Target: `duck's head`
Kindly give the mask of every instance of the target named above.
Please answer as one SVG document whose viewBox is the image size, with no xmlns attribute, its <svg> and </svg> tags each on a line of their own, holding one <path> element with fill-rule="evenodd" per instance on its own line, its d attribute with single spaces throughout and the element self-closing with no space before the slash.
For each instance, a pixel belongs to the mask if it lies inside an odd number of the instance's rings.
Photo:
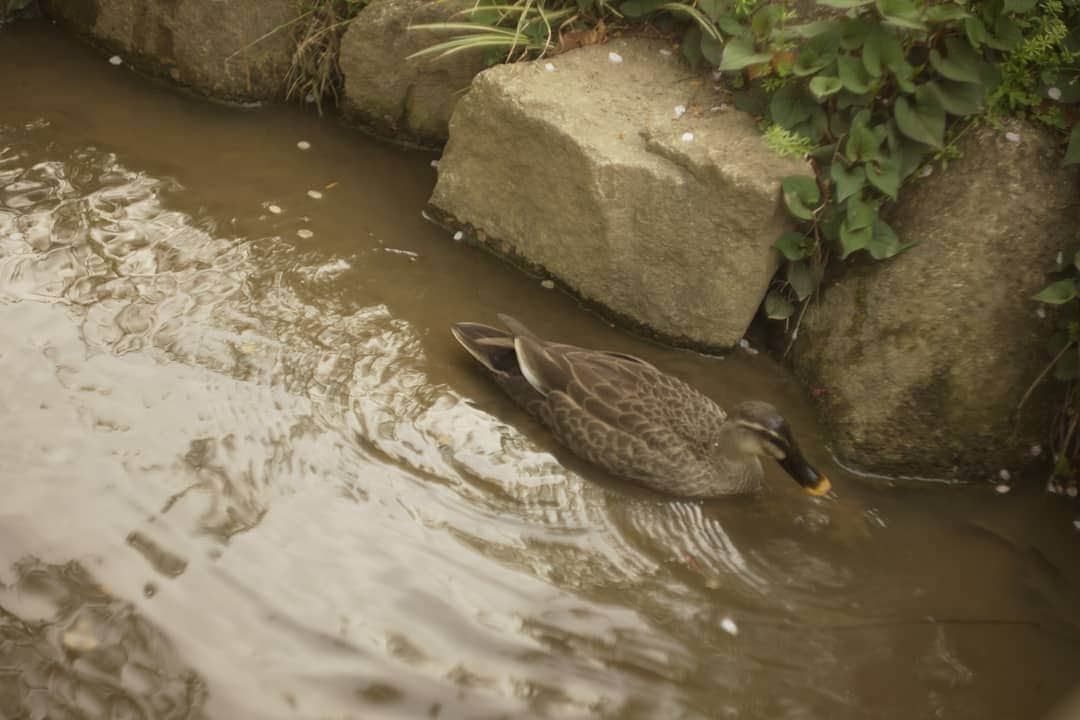
<svg viewBox="0 0 1080 720">
<path fill-rule="evenodd" d="M 733 409 L 728 420 L 733 432 L 733 438 L 741 452 L 774 458 L 796 482 L 812 495 L 821 496 L 831 489 L 830 481 L 807 462 L 795 440 L 788 423 L 775 407 L 767 403 L 758 401 L 745 401 Z"/>
</svg>

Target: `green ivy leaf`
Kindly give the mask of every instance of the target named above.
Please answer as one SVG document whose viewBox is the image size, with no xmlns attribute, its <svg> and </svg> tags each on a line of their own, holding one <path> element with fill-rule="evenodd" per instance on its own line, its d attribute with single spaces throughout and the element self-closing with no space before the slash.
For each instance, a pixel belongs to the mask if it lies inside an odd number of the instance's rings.
<svg viewBox="0 0 1080 720">
<path fill-rule="evenodd" d="M 844 167 L 842 162 L 838 160 L 833 162 L 830 168 L 830 176 L 836 187 L 835 202 L 841 203 L 860 191 L 866 185 L 866 174 L 862 166 L 855 166 L 849 170 Z"/>
<path fill-rule="evenodd" d="M 789 318 L 795 312 L 795 307 L 783 294 L 776 290 L 770 290 L 766 296 L 764 305 L 766 314 L 769 319 L 781 320 Z"/>
<path fill-rule="evenodd" d="M 801 77 L 811 75 L 824 68 L 835 59 L 838 50 L 840 34 L 838 30 L 834 29 L 816 36 L 807 41 L 799 50 L 798 56 L 792 70 L 795 75 Z"/>
<path fill-rule="evenodd" d="M 771 59 L 771 54 L 755 52 L 755 48 L 753 40 L 746 38 L 731 38 L 723 49 L 722 61 L 717 68 L 722 71 L 734 71 L 765 62 Z"/>
<path fill-rule="evenodd" d="M 920 8 L 911 0 L 876 0 L 877 8 L 886 23 L 908 29 L 923 30 L 927 29 L 920 19 Z"/>
<path fill-rule="evenodd" d="M 958 82 L 981 83 L 981 72 L 980 67 L 982 62 L 968 43 L 963 42 L 956 38 L 947 38 L 944 43 L 948 54 L 943 57 L 936 48 L 930 52 L 930 64 L 944 77 Z"/>
<path fill-rule="evenodd" d="M 819 103 L 838 92 L 842 89 L 841 80 L 837 77 L 831 76 L 819 75 L 811 79 L 809 86 L 811 92 Z"/>
<path fill-rule="evenodd" d="M 781 182 L 784 200 L 790 212 L 799 219 L 808 220 L 813 219 L 813 212 L 810 206 L 816 206 L 820 201 L 820 191 L 814 177 L 796 175 L 784 177 Z"/>
<path fill-rule="evenodd" d="M 979 17 L 970 17 L 965 20 L 964 25 L 965 33 L 972 47 L 977 50 L 988 41 L 988 34 L 985 25 Z"/>
<path fill-rule="evenodd" d="M 703 55 L 701 48 L 701 44 L 702 32 L 697 24 L 691 24 L 683 36 L 681 43 L 681 51 L 690 66 L 695 69 L 700 65 Z"/>
<path fill-rule="evenodd" d="M 807 263 L 800 261 L 789 263 L 786 268 L 786 279 L 791 286 L 799 300 L 803 301 L 814 293 L 817 285 L 817 280 L 813 272 Z"/>
<path fill-rule="evenodd" d="M 945 112 L 939 98 L 923 86 L 919 86 L 915 94 L 915 104 L 914 108 L 905 97 L 896 98 L 894 113 L 898 129 L 910 138 L 939 150 L 944 146 Z"/>
<path fill-rule="evenodd" d="M 850 134 L 845 149 L 845 155 L 850 162 L 871 160 L 879 157 L 879 149 L 881 142 L 874 132 L 865 126 L 865 121 L 860 122 L 860 118 L 857 116 L 851 127 Z"/>
<path fill-rule="evenodd" d="M 900 174 L 900 165 L 896 158 L 890 156 L 878 161 L 866 163 L 866 176 L 871 184 L 891 199 L 895 200 L 899 189 L 901 179 Z"/>
<path fill-rule="evenodd" d="M 1031 298 L 1035 300 L 1044 303 L 1056 305 L 1064 304 L 1077 297 L 1076 283 L 1073 279 L 1069 278 L 1051 283 Z"/>
<path fill-rule="evenodd" d="M 813 244 L 811 240 L 802 233 L 791 231 L 786 231 L 775 241 L 774 245 L 784 256 L 787 260 L 792 262 L 797 261 L 809 256 L 813 250 Z"/>
<path fill-rule="evenodd" d="M 994 24 L 993 34 L 986 37 L 985 44 L 995 49 L 1006 51 L 1012 50 L 1023 38 L 1021 29 L 1011 18 L 1006 15 L 1002 14 L 997 19 Z"/>
<path fill-rule="evenodd" d="M 858 95 L 869 92 L 871 88 L 869 75 L 860 59 L 850 55 L 842 55 L 837 58 L 839 79 L 845 89 Z"/>
<path fill-rule="evenodd" d="M 769 37 L 774 29 L 781 21 L 784 13 L 784 9 L 782 5 L 774 4 L 765 4 L 758 9 L 753 15 L 751 19 L 751 26 L 754 36 L 764 39 Z"/>
<path fill-rule="evenodd" d="M 855 230 L 850 229 L 846 218 L 840 226 L 841 256 L 844 260 L 853 253 L 866 247 L 872 239 L 872 227 L 866 227 Z"/>
<path fill-rule="evenodd" d="M 865 67 L 871 76 L 880 77 L 882 73 L 882 66 L 894 71 L 906 64 L 902 47 L 899 41 L 894 35 L 878 25 L 869 33 L 863 47 L 862 59 Z"/>
<path fill-rule="evenodd" d="M 817 106 L 811 99 L 806 97 L 801 88 L 794 85 L 786 85 L 774 94 L 770 103 L 770 114 L 773 121 L 785 129 L 792 130 L 800 123 L 809 119 L 813 110 Z"/>
<path fill-rule="evenodd" d="M 750 29 L 731 13 L 723 13 L 714 22 L 721 31 L 732 37 L 751 37 Z"/>
<path fill-rule="evenodd" d="M 840 45 L 843 49 L 851 51 L 861 48 L 873 26 L 869 23 L 857 18 L 844 18 L 840 20 Z"/>
<path fill-rule="evenodd" d="M 846 204 L 846 216 L 845 223 L 849 230 L 858 230 L 872 226 L 877 217 L 878 210 L 875 204 L 867 202 L 862 199 L 861 195 L 857 195 L 850 198 Z"/>
<path fill-rule="evenodd" d="M 1080 164 L 1080 122 L 1073 126 L 1070 136 L 1070 138 L 1065 156 L 1064 163 L 1066 165 Z"/>
<path fill-rule="evenodd" d="M 981 84 L 950 81 L 946 80 L 938 84 L 931 82 L 925 84 L 937 88 L 944 109 L 950 114 L 958 116 L 965 116 L 979 113 L 984 109 L 985 87 Z"/>
<path fill-rule="evenodd" d="M 641 17 L 657 10 L 669 0 L 627 0 L 619 6 L 619 11 L 628 17 L 635 18 Z"/>
<path fill-rule="evenodd" d="M 720 16 L 725 12 L 727 4 L 724 0 L 697 0 L 697 6 L 709 19 L 715 23 Z M 622 7 L 625 7 L 625 3 Z"/>
<path fill-rule="evenodd" d="M 871 237 L 866 249 L 875 260 L 884 260 L 895 256 L 915 246 L 917 242 L 901 243 L 898 237 L 891 227 L 881 219 L 876 219 L 873 225 Z"/>
<path fill-rule="evenodd" d="M 806 38 L 811 38 L 834 29 L 834 22 L 821 20 L 823 21 L 816 21 L 800 24 L 787 26 L 786 31 L 797 37 Z"/>
<path fill-rule="evenodd" d="M 702 33 L 700 45 L 700 49 L 704 59 L 714 66 L 721 65 L 725 48 L 724 42 L 706 33 Z M 729 45 L 736 40 L 731 40 L 726 44 Z"/>
<path fill-rule="evenodd" d="M 967 19 L 972 17 L 964 8 L 958 5 L 949 3 L 945 3 L 930 6 L 926 11 L 925 16 L 926 21 L 935 24 Z"/>
<path fill-rule="evenodd" d="M 1013 13 L 1022 14 L 1027 13 L 1034 9 L 1037 3 L 1037 0 L 1004 0 L 1003 11 L 1007 13 Z"/>
</svg>

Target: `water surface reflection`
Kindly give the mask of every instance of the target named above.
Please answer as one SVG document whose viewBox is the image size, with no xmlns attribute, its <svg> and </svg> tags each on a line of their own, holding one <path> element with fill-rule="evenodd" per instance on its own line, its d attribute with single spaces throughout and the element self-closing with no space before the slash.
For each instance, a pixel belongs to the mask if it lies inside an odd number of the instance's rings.
<svg viewBox="0 0 1080 720">
<path fill-rule="evenodd" d="M 7 419 L 0 441 L 0 699 L 15 717 L 408 717 L 812 718 L 1033 717 L 1073 683 L 1079 659 L 1076 580 L 1064 559 L 1078 550 L 1062 503 L 1032 495 L 1003 499 L 984 488 L 898 488 L 854 478 L 833 467 L 839 501 L 813 501 L 778 476 L 765 496 L 718 503 L 682 503 L 623 486 L 568 457 L 478 374 L 448 336 L 449 322 L 512 312 L 550 337 L 638 353 L 707 390 L 725 405 L 752 394 L 785 406 L 815 463 L 830 464 L 796 386 L 760 355 L 711 359 L 657 348 L 614 331 L 539 284 L 451 240 L 419 216 L 433 180 L 426 156 L 401 154 L 287 110 L 239 111 L 193 102 L 133 78 L 41 27 L 26 25 L 0 30 L 0 74 L 15 78 L 15 104 L 0 110 L 0 371 L 0 410 Z M 45 59 L 12 75 L 20 57 Z"/>
</svg>

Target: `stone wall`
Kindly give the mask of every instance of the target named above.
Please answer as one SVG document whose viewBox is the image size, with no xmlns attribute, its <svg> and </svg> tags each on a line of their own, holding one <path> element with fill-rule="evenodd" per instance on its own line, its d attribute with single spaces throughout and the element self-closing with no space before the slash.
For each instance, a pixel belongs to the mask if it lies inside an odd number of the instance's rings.
<svg viewBox="0 0 1080 720">
<path fill-rule="evenodd" d="M 742 338 L 779 263 L 772 243 L 789 222 L 780 205 L 779 180 L 786 175 L 812 172 L 804 162 L 781 158 L 764 147 L 752 118 L 729 107 L 661 43 L 629 38 L 574 50 L 547 60 L 494 67 L 479 74 L 455 113 L 431 203 L 459 224 L 471 228 L 475 237 L 501 253 L 543 270 L 583 297 L 671 342 L 709 348 L 731 347 Z"/>
<path fill-rule="evenodd" d="M 794 356 L 794 366 L 806 385 L 815 389 L 823 421 L 830 427 L 835 450 L 847 461 L 863 469 L 884 473 L 948 477 L 995 476 L 1000 469 L 1015 469 L 1031 459 L 1031 447 L 1044 439 L 1052 398 L 1038 395 L 1018 418 L 1014 414 L 1022 396 L 1049 361 L 1045 347 L 1054 323 L 1030 298 L 1048 282 L 1045 273 L 1055 255 L 1074 239 L 1080 216 L 1080 181 L 1076 172 L 1062 168 L 1060 149 L 1043 128 L 1012 122 L 1005 129 L 984 128 L 963 139 L 960 160 L 907 188 L 890 222 L 903 238 L 920 240 L 915 248 L 893 259 L 856 268 L 826 289 L 820 302 L 808 312 Z"/>
<path fill-rule="evenodd" d="M 231 101 L 277 100 L 283 97 L 285 77 L 289 67 L 294 43 L 288 24 L 298 15 L 295 0 L 42 0 L 46 13 L 75 32 L 121 57 L 124 61 L 149 74 L 167 77 L 202 94 Z"/>
<path fill-rule="evenodd" d="M 444 37 L 430 30 L 409 30 L 409 26 L 458 19 L 459 11 L 473 6 L 471 2 L 436 0 L 373 0 L 352 22 L 342 38 L 340 64 L 345 80 L 343 111 L 349 117 L 397 139 L 441 146 L 447 140 L 450 117 L 475 75 L 485 67 L 483 59 L 478 52 L 461 52 L 445 58 L 432 57 L 410 58 L 412 54 L 439 42 Z"/>
</svg>

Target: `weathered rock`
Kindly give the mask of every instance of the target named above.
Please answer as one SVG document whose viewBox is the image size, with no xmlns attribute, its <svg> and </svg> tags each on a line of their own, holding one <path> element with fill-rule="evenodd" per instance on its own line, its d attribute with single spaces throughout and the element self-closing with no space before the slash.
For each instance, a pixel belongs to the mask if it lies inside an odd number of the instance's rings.
<svg viewBox="0 0 1080 720">
<path fill-rule="evenodd" d="M 199 92 L 217 98 L 242 101 L 278 99 L 284 94 L 284 80 L 290 64 L 294 45 L 291 27 L 284 27 L 298 12 L 294 0 L 42 0 L 49 15 L 146 72 L 170 78 Z"/>
<path fill-rule="evenodd" d="M 500 252 L 550 272 L 583 297 L 672 341 L 706 347 L 732 346 L 743 336 L 779 263 L 772 244 L 787 222 L 780 204 L 779 181 L 783 175 L 811 172 L 803 162 L 778 157 L 764 146 L 751 118 L 735 110 L 718 108 L 720 99 L 673 56 L 659 54 L 664 45 L 640 39 L 621 39 L 605 45 L 585 47 L 539 62 L 494 67 L 480 74 L 455 113 L 431 204 L 466 225 Z M 679 119 L 676 106 L 688 107 Z"/>
<path fill-rule="evenodd" d="M 1075 232 L 1080 185 L 1076 174 L 1065 171 L 1051 139 L 1034 126 L 1015 124 L 1007 129 L 1018 134 L 1020 142 L 1009 142 L 1004 131 L 982 130 L 962 144 L 962 158 L 906 190 L 892 222 L 901 237 L 921 241 L 914 249 L 893 259 L 860 268 L 826 289 L 822 302 L 808 312 L 794 356 L 797 373 L 811 386 L 822 389 L 820 406 L 841 457 L 863 469 L 893 474 L 970 478 L 1020 465 L 1046 420 L 1047 403 L 1031 402 L 1020 416 L 1019 432 L 1014 433 L 1013 414 L 1022 396 L 1048 361 L 1045 348 L 1052 321 L 1039 319 L 1030 297 L 1048 282 L 1043 272 Z"/>
<path fill-rule="evenodd" d="M 412 54 L 446 39 L 446 34 L 433 31 L 409 31 L 409 25 L 449 21 L 462 9 L 473 7 L 472 3 L 458 0 L 373 0 L 352 22 L 342 38 L 340 64 L 345 79 L 344 108 L 347 115 L 397 138 L 441 145 L 446 140 L 451 114 L 475 75 L 486 67 L 481 54 L 473 51 L 461 52 L 444 58 L 426 57 L 406 59 Z"/>
</svg>

